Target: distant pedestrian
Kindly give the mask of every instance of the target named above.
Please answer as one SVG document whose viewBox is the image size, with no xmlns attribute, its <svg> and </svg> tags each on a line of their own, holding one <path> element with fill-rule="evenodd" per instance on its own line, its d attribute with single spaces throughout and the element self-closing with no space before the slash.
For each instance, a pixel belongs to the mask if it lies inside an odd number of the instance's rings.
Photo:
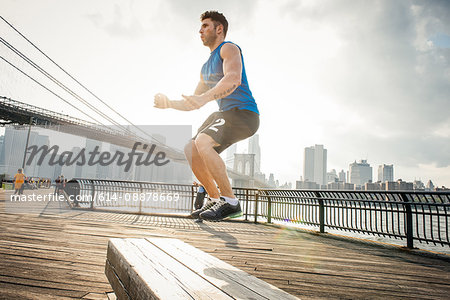
<svg viewBox="0 0 450 300">
<path fill-rule="evenodd" d="M 67 179 L 63 176 L 65 175 L 61 175 L 61 190 L 64 191 L 67 181 Z"/>
<path fill-rule="evenodd" d="M 23 194 L 24 185 L 26 176 L 23 173 L 23 169 L 19 167 L 18 172 L 14 177 L 15 196 L 16 194 L 20 194 L 19 195 Z"/>
<path fill-rule="evenodd" d="M 54 195 L 59 195 L 60 190 L 61 188 L 61 184 L 62 180 L 61 176 L 58 176 L 57 180 L 56 178 L 55 181 L 55 188 Z"/>
</svg>

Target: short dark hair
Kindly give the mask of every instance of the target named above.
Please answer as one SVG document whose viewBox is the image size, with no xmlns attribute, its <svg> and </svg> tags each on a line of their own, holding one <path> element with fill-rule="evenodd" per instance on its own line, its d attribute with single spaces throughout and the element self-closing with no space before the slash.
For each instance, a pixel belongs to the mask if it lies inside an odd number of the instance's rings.
<svg viewBox="0 0 450 300">
<path fill-rule="evenodd" d="M 205 11 L 200 17 L 201 21 L 202 21 L 209 18 L 213 21 L 215 27 L 216 27 L 220 24 L 223 25 L 224 38 L 226 36 L 228 28 L 228 22 L 223 14 L 217 11 Z"/>
</svg>

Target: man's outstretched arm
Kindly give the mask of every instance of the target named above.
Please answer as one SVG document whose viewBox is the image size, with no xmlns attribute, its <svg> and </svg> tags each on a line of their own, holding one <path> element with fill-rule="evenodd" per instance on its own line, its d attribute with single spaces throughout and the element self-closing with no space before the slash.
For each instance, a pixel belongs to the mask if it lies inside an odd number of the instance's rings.
<svg viewBox="0 0 450 300">
<path fill-rule="evenodd" d="M 189 111 L 194 109 L 196 109 L 191 106 L 187 106 L 186 104 L 186 100 L 171 100 L 166 96 L 162 94 L 156 94 L 155 97 L 154 103 L 155 103 L 154 107 L 163 109 L 166 108 L 172 108 L 178 110 L 185 111 Z M 195 90 L 194 95 L 200 95 L 208 91 L 209 87 L 205 84 L 201 75 L 200 76 L 200 80 Z"/>
<path fill-rule="evenodd" d="M 187 96 L 183 95 L 183 96 L 187 102 L 186 104 L 191 106 L 196 110 L 210 101 L 223 98 L 231 94 L 241 83 L 242 66 L 240 50 L 235 44 L 227 43 L 222 46 L 220 54 L 223 60 L 223 67 L 224 77 L 212 88 L 199 95 Z"/>
<path fill-rule="evenodd" d="M 185 104 L 185 100 L 171 100 L 165 95 L 160 93 L 155 95 L 154 100 L 154 107 L 157 108 L 164 109 L 171 108 L 182 111 L 189 111 L 195 109 L 190 107 Z"/>
</svg>

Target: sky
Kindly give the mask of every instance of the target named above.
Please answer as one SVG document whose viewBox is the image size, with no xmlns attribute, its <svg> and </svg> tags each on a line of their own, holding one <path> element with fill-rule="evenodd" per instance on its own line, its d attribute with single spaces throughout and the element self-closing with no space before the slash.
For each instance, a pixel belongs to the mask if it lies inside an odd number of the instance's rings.
<svg viewBox="0 0 450 300">
<path fill-rule="evenodd" d="M 450 1 L 359 1 L 347 0 L 213 1 L 151 0 L 121 1 L 100 0 L 94 1 L 42 0 L 38 1 L 0 0 L 0 14 L 50 57 L 103 100 L 137 125 L 192 125 L 194 130 L 218 107 L 213 101 L 197 111 L 183 112 L 153 109 L 153 96 L 160 91 L 175 99 L 181 99 L 181 94 L 192 94 L 198 82 L 201 66 L 209 58 L 209 48 L 203 46 L 199 37 L 200 14 L 207 10 L 220 10 L 230 23 L 227 38 L 242 47 L 249 84 L 261 112 L 261 124 L 259 130 L 262 160 L 261 169 L 267 176 L 272 172 L 280 182 L 296 182 L 303 174 L 303 155 L 305 147 L 321 144 L 328 150 L 328 170 L 347 171 L 350 163 L 364 159 L 373 167 L 373 179 L 377 181 L 377 169 L 379 164 L 394 164 L 394 179 L 432 181 L 436 186 L 450 185 Z M 34 83 L 0 59 L 0 95 L 83 119 L 87 117 Z M 0 36 L 22 52 L 47 71 L 82 95 L 90 102 L 112 116 L 106 107 L 82 90 L 9 27 L 0 20 Z M 90 115 L 95 115 L 42 76 L 0 43 L 0 55 L 28 73 Z M 245 152 L 248 144 L 241 141 L 237 151 Z M 120 117 L 114 116 L 117 121 L 126 124 Z"/>
</svg>

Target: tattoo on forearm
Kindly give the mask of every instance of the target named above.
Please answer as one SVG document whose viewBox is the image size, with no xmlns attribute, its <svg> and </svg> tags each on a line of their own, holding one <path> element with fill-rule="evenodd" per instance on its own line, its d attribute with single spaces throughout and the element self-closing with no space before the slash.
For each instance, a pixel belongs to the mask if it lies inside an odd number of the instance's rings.
<svg viewBox="0 0 450 300">
<path fill-rule="evenodd" d="M 234 83 L 233 86 L 226 90 L 221 93 L 215 94 L 213 95 L 214 99 L 219 99 L 230 94 L 236 87 L 236 86 Z"/>
</svg>

